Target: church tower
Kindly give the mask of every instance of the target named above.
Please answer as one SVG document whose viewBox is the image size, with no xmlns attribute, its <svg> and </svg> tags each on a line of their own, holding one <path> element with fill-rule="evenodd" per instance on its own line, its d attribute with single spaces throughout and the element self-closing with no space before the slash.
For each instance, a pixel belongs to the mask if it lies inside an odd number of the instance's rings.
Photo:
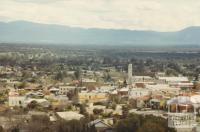
<svg viewBox="0 0 200 132">
<path fill-rule="evenodd" d="M 132 83 L 132 64 L 129 64 L 128 67 L 128 84 L 131 85 Z"/>
</svg>

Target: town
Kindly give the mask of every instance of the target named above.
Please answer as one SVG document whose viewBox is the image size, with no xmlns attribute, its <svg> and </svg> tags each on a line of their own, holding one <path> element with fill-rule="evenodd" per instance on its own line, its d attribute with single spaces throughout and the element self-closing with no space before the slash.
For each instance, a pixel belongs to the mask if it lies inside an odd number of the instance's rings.
<svg viewBox="0 0 200 132">
<path fill-rule="evenodd" d="M 0 131 L 25 132 L 47 132 L 56 131 L 60 132 L 64 131 L 69 132 L 125 132 L 136 131 L 142 132 L 149 128 L 153 131 L 176 131 L 184 132 L 197 131 L 200 129 L 198 123 L 200 123 L 200 94 L 199 90 L 200 86 L 199 65 L 197 60 L 200 55 L 198 52 L 184 53 L 184 49 L 182 52 L 172 52 L 170 58 L 164 50 L 162 53 L 156 51 L 151 53 L 119 49 L 101 49 L 68 47 L 17 45 L 12 49 L 9 45 L 1 44 L 0 59 Z M 143 54 L 143 57 L 137 57 Z"/>
</svg>

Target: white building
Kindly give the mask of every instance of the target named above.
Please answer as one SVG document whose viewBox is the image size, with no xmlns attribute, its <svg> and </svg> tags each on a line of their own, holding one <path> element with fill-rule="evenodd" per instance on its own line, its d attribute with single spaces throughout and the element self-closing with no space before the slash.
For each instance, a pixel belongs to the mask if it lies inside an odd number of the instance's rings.
<svg viewBox="0 0 200 132">
<path fill-rule="evenodd" d="M 192 96 L 179 96 L 171 99 L 167 101 L 168 109 L 168 126 L 177 130 L 183 130 L 190 129 L 192 130 L 196 125 L 196 112 L 198 108 L 199 110 L 200 104 L 200 95 L 196 95 Z"/>
<path fill-rule="evenodd" d="M 180 88 L 172 87 L 167 84 L 156 84 L 154 85 L 146 85 L 146 88 L 150 90 L 152 93 L 153 94 L 159 94 L 157 93 L 164 94 L 172 94 L 176 95 L 180 94 L 180 90 L 182 90 Z"/>
<path fill-rule="evenodd" d="M 154 82 L 154 78 L 153 78 L 149 76 L 133 76 L 132 79 L 133 82 Z"/>
<path fill-rule="evenodd" d="M 21 106 L 24 106 L 24 104 L 26 97 L 24 96 L 9 96 L 9 105 L 10 107 L 19 106 L 17 107 Z"/>
<path fill-rule="evenodd" d="M 87 78 L 82 78 L 81 82 L 82 80 L 82 83 L 96 83 L 96 80 Z"/>
<path fill-rule="evenodd" d="M 189 82 L 189 79 L 186 77 L 158 77 L 158 80 L 168 84 L 178 83 L 183 82 Z"/>
<path fill-rule="evenodd" d="M 19 106 L 24 106 L 24 104 L 26 97 L 24 96 L 19 96 L 19 93 L 14 91 L 11 91 L 9 92 L 8 103 L 10 107 Z"/>
<path fill-rule="evenodd" d="M 61 118 L 68 121 L 71 120 L 81 120 L 79 119 L 84 118 L 84 115 L 80 114 L 77 113 L 72 111 L 67 111 L 69 112 L 57 112 L 56 114 Z"/>
<path fill-rule="evenodd" d="M 20 107 L 25 107 L 30 103 L 33 101 L 35 101 L 40 105 L 44 107 L 48 107 L 50 105 L 49 101 L 48 101 L 45 99 L 27 98 L 29 97 L 25 96 L 20 96 L 18 92 L 17 92 L 11 91 L 13 92 L 9 92 L 9 98 L 8 96 L 9 103 L 8 103 L 10 107 L 18 106 L 18 107 L 22 106 Z"/>
<path fill-rule="evenodd" d="M 59 86 L 59 94 L 65 94 L 71 90 L 74 90 L 78 87 L 74 86 Z"/>
<path fill-rule="evenodd" d="M 48 100 L 44 99 L 38 99 L 32 98 L 28 98 L 24 101 L 24 105 L 25 107 L 29 104 L 34 101 L 38 103 L 36 104 L 40 104 L 39 105 L 46 108 L 50 106 L 50 102 Z"/>
<path fill-rule="evenodd" d="M 129 93 L 129 100 L 130 98 L 135 99 L 141 97 L 150 95 L 151 93 L 152 92 L 148 89 L 142 88 L 134 88 L 130 90 Z"/>
</svg>

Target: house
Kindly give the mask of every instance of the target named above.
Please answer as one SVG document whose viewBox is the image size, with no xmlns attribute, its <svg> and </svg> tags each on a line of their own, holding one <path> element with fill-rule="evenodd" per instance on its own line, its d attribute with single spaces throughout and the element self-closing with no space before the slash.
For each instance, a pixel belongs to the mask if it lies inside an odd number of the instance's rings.
<svg viewBox="0 0 200 132">
<path fill-rule="evenodd" d="M 157 77 L 155 78 L 162 77 L 166 76 L 165 72 L 157 72 L 155 76 Z"/>
<path fill-rule="evenodd" d="M 72 90 L 74 90 L 78 87 L 74 86 L 59 86 L 59 94 L 68 94 L 66 93 Z"/>
<path fill-rule="evenodd" d="M 106 93 L 94 92 L 96 91 L 92 91 L 90 92 L 81 92 L 78 94 L 79 102 L 88 102 L 92 103 L 97 102 L 107 101 L 108 99 L 108 94 Z"/>
<path fill-rule="evenodd" d="M 180 82 L 178 83 L 171 83 L 170 86 L 183 89 L 183 90 L 192 89 L 194 86 L 194 84 L 190 82 Z"/>
<path fill-rule="evenodd" d="M 19 106 L 24 106 L 24 103 L 26 99 L 26 96 L 20 96 L 18 92 L 14 91 L 10 91 L 8 95 L 9 95 L 8 100 L 8 104 L 10 107 Z"/>
<path fill-rule="evenodd" d="M 106 92 L 104 93 L 109 92 L 115 90 L 117 88 L 115 86 L 111 86 L 107 85 L 109 86 L 102 86 L 96 89 L 97 91 L 102 92 Z"/>
<path fill-rule="evenodd" d="M 123 88 L 121 88 L 118 92 L 119 95 L 124 96 L 128 96 L 129 88 L 125 87 Z"/>
<path fill-rule="evenodd" d="M 30 92 L 26 93 L 26 97 L 33 98 L 43 98 L 44 96 L 44 94 L 43 93 L 36 91 L 38 92 Z"/>
<path fill-rule="evenodd" d="M 24 96 L 15 95 L 11 96 L 9 94 L 9 99 L 8 97 L 9 103 L 10 108 L 11 107 L 18 106 L 19 107 L 20 106 L 24 106 L 25 101 L 26 97 Z"/>
<path fill-rule="evenodd" d="M 85 86 L 95 85 L 96 84 L 96 80 L 92 79 L 84 78 L 81 80 L 82 85 Z"/>
<path fill-rule="evenodd" d="M 150 95 L 151 93 L 152 92 L 148 89 L 142 88 L 134 88 L 130 90 L 129 93 L 129 100 L 130 98 L 135 99 L 141 97 Z"/>
<path fill-rule="evenodd" d="M 146 85 L 146 88 L 150 90 L 151 91 L 153 95 L 159 95 L 157 94 L 165 95 L 169 94 L 174 95 L 178 95 L 179 94 L 181 89 L 176 87 L 171 87 L 170 85 L 166 84 L 157 84 L 153 85 Z"/>
<path fill-rule="evenodd" d="M 48 96 L 48 99 L 51 100 L 51 104 L 52 108 L 57 108 L 67 106 L 69 104 L 69 100 L 67 96 L 62 95 L 54 96 L 56 95 L 52 95 Z"/>
<path fill-rule="evenodd" d="M 114 131 L 111 125 L 107 123 L 103 120 L 99 119 L 97 119 L 93 121 L 88 124 L 89 127 L 94 127 L 95 128 L 97 132 L 113 132 Z"/>
<path fill-rule="evenodd" d="M 100 105 L 93 105 L 93 103 L 90 103 L 88 108 L 87 106 L 87 112 L 91 114 L 94 114 L 93 111 L 94 110 L 96 109 L 101 110 L 104 112 L 106 111 L 106 106 Z"/>
<path fill-rule="evenodd" d="M 158 77 L 158 79 L 161 83 L 162 82 L 169 84 L 177 83 L 184 82 L 189 82 L 188 78 L 187 77 L 183 77 L 182 76 L 178 77 Z"/>
<path fill-rule="evenodd" d="M 132 76 L 132 82 L 153 82 L 154 80 L 155 79 L 149 76 Z"/>
<path fill-rule="evenodd" d="M 80 114 L 79 114 L 76 112 L 70 111 L 66 111 L 68 112 L 56 112 L 57 116 L 62 119 L 69 121 L 70 120 L 81 120 L 79 119 L 84 118 L 84 115 Z"/>
<path fill-rule="evenodd" d="M 60 90 L 60 89 L 53 87 L 49 89 L 49 92 L 55 95 L 59 95 L 58 94 Z"/>
<path fill-rule="evenodd" d="M 48 100 L 44 99 L 38 99 L 32 98 L 28 98 L 24 101 L 24 105 L 25 107 L 29 104 L 34 101 L 38 103 L 36 104 L 40 104 L 39 105 L 46 108 L 50 106 L 50 102 Z"/>
</svg>

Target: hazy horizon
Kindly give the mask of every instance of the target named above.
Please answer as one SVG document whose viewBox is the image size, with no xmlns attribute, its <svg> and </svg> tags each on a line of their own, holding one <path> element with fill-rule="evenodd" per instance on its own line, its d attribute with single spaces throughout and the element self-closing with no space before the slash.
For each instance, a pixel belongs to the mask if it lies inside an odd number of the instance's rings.
<svg viewBox="0 0 200 132">
<path fill-rule="evenodd" d="M 0 22 L 0 42 L 13 43 L 33 43 L 56 44 L 66 44 L 101 45 L 108 45 L 141 46 L 165 46 L 184 45 L 182 46 L 191 45 L 199 45 L 200 40 L 198 35 L 200 32 L 200 27 L 189 27 L 183 30 L 175 32 L 159 32 L 153 31 L 127 30 L 123 29 L 119 30 L 115 29 L 108 29 L 88 28 L 90 29 L 64 26 L 35 23 L 26 21 L 14 21 L 16 22 L 4 23 Z"/>
</svg>

